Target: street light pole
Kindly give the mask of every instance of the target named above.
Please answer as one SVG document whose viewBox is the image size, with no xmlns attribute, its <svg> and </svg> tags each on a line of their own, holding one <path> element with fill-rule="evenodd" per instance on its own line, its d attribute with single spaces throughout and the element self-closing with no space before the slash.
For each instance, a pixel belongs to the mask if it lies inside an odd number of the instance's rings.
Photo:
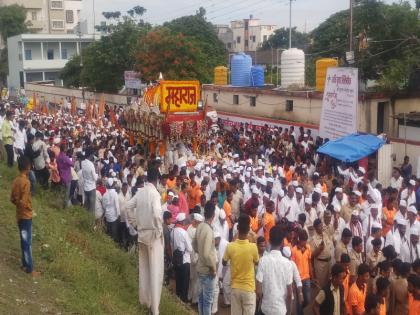
<svg viewBox="0 0 420 315">
<path fill-rule="evenodd" d="M 292 48 L 292 1 L 294 0 L 290 0 L 289 13 L 289 49 Z"/>
<path fill-rule="evenodd" d="M 353 51 L 353 0 L 350 0 L 350 14 L 349 31 L 349 51 Z"/>
</svg>

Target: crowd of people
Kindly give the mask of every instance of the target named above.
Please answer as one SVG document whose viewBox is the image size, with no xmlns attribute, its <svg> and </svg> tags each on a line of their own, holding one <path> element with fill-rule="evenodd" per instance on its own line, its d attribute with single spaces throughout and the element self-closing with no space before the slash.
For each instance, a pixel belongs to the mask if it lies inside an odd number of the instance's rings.
<svg viewBox="0 0 420 315">
<path fill-rule="evenodd" d="M 419 180 L 413 173 L 409 158 L 394 168 L 389 187 L 383 185 L 376 180 L 374 164 L 346 164 L 317 153 L 317 148 L 328 140 L 313 136 L 310 130 L 242 124 L 212 133 L 196 153 L 189 142 L 170 144 L 163 148 L 144 138 L 134 142 L 127 132 L 116 126 L 115 119 L 108 114 L 102 119 L 93 122 L 82 116 L 74 117 L 63 111 L 54 116 L 22 111 L 17 108 L 2 108 L 0 112 L 1 136 L 5 151 L 0 152 L 11 168 L 17 159 L 21 173 L 14 183 L 11 201 L 17 206 L 22 248 L 22 264 L 26 272 L 33 272 L 30 239 L 22 237 L 22 231 L 31 232 L 30 195 L 38 193 L 38 189 L 52 189 L 62 194 L 63 208 L 81 204 L 95 216 L 95 229 L 103 228 L 122 249 L 139 251 L 139 302 L 148 306 L 152 314 L 158 314 L 162 284 L 170 286 L 174 279 L 176 295 L 184 302 L 197 305 L 200 314 L 216 314 L 220 307 L 230 307 L 232 315 L 262 314 L 269 315 L 285 314 L 362 315 L 420 315 L 420 217 L 418 211 L 420 204 Z M 118 109 L 113 114 L 118 121 Z"/>
</svg>

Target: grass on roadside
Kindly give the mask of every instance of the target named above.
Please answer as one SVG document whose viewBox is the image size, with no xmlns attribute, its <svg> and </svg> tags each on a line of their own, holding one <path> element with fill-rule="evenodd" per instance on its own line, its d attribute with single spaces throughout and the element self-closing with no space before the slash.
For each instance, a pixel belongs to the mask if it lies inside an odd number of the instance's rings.
<svg viewBox="0 0 420 315">
<path fill-rule="evenodd" d="M 138 304 L 138 262 L 137 257 L 120 250 L 111 239 L 101 232 L 93 232 L 93 218 L 81 207 L 73 207 L 67 210 L 62 210 L 60 197 L 52 193 L 38 190 L 33 200 L 34 215 L 33 222 L 33 255 L 35 269 L 43 273 L 39 278 L 33 279 L 20 270 L 20 253 L 19 236 L 16 223 L 14 206 L 9 201 L 11 182 L 18 172 L 14 169 L 9 169 L 1 164 L 0 169 L 0 238 L 0 314 L 129 314 L 147 314 L 146 310 Z M 161 314 L 188 314 L 192 311 L 183 305 L 167 291 L 164 290 L 161 303 Z"/>
</svg>

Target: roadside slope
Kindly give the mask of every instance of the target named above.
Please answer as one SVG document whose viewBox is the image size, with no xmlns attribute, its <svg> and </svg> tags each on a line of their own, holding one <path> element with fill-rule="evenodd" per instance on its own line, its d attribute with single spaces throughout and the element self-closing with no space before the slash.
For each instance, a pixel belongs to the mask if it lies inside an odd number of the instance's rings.
<svg viewBox="0 0 420 315">
<path fill-rule="evenodd" d="M 88 215 L 85 210 L 77 207 L 67 210 L 60 209 L 60 199 L 54 193 L 39 191 L 33 201 L 34 212 L 33 227 L 33 253 L 35 269 L 43 274 L 34 280 L 20 270 L 20 247 L 14 207 L 9 200 L 11 183 L 17 172 L 0 165 L 0 194 L 0 314 L 20 315 L 37 314 L 147 314 L 146 310 L 138 304 L 138 276 L 137 257 L 119 250 L 107 236 L 92 229 L 93 218 Z M 164 291 L 161 304 L 161 314 L 181 315 L 192 312 L 177 301 L 168 291 Z"/>
</svg>

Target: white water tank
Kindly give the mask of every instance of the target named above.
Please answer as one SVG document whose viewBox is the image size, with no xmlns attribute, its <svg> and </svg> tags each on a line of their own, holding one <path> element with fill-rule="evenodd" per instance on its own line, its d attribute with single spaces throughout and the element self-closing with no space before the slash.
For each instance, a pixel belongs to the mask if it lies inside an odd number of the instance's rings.
<svg viewBox="0 0 420 315">
<path fill-rule="evenodd" d="M 295 85 L 301 87 L 305 86 L 305 55 L 303 51 L 296 48 L 292 48 L 287 50 L 283 51 L 281 58 L 281 85 L 283 88 L 287 88 L 292 85 Z"/>
</svg>

